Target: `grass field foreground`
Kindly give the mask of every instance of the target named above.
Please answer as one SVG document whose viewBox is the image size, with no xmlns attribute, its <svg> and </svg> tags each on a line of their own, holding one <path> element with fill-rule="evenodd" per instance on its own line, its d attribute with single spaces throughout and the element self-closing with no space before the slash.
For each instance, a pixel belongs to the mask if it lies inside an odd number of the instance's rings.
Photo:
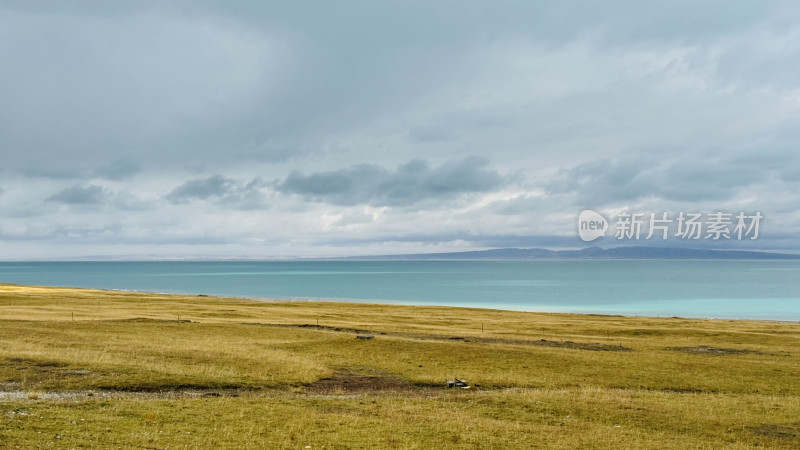
<svg viewBox="0 0 800 450">
<path fill-rule="evenodd" d="M 800 323 L 529 313 L 479 309 L 322 302 L 290 302 L 0 285 L 0 446 L 24 448 L 51 446 L 58 448 L 137 447 L 150 448 L 592 448 L 800 448 Z M 444 388 L 446 379 L 461 378 L 473 385 L 469 390 Z"/>
</svg>

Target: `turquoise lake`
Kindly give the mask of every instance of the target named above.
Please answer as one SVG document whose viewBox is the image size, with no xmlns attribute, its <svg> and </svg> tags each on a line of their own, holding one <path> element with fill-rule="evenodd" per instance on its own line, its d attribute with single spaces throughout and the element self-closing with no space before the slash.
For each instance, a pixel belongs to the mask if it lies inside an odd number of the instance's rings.
<svg viewBox="0 0 800 450">
<path fill-rule="evenodd" d="M 338 300 L 401 304 L 459 306 L 534 311 L 721 318 L 800 320 L 800 261 L 760 260 L 558 260 L 484 261 L 287 261 L 138 262 L 0 262 L 0 282 L 23 284 L 262 298 Z"/>
</svg>

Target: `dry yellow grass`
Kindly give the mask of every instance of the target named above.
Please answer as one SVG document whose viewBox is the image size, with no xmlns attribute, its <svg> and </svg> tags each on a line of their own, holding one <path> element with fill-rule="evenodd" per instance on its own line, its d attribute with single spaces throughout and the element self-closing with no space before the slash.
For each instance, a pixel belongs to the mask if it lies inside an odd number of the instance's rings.
<svg viewBox="0 0 800 450">
<path fill-rule="evenodd" d="M 256 302 L 251 300 L 0 285 L 0 446 L 106 447 L 132 445 L 148 447 L 311 448 L 703 448 L 800 447 L 800 327 L 797 323 L 525 313 L 477 309 L 314 302 Z M 468 380 L 473 390 L 446 390 L 443 381 L 456 377 Z M 355 340 L 358 333 L 376 336 L 370 340 Z"/>
</svg>

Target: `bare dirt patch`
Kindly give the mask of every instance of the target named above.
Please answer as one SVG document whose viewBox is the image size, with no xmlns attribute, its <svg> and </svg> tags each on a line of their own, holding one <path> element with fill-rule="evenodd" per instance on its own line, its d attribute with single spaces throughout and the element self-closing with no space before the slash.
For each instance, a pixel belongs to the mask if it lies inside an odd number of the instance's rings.
<svg viewBox="0 0 800 450">
<path fill-rule="evenodd" d="M 247 323 L 253 325 L 317 329 L 323 331 L 353 333 L 359 335 L 394 336 L 410 339 L 444 341 L 449 341 L 512 345 L 539 346 L 582 350 L 597 351 L 629 352 L 634 350 L 620 345 L 615 345 L 587 342 L 560 341 L 541 339 L 535 340 L 493 338 L 474 336 L 468 337 L 406 332 L 388 332 L 355 328 L 337 327 L 309 324 L 288 325 L 284 324 Z"/>
<path fill-rule="evenodd" d="M 748 427 L 748 430 L 758 435 L 772 438 L 785 439 L 795 439 L 800 440 L 800 423 L 796 423 L 794 424 L 763 424 L 756 426 Z"/>
<path fill-rule="evenodd" d="M 699 394 L 712 392 L 714 391 L 710 391 L 698 388 L 694 388 L 672 387 L 660 389 L 664 392 L 674 393 L 681 394 Z"/>
<path fill-rule="evenodd" d="M 742 349 L 724 348 L 708 346 L 696 346 L 692 347 L 670 347 L 667 349 L 692 354 L 710 355 L 717 356 L 721 355 L 744 354 L 763 354 L 763 352 L 747 349 Z"/>
<path fill-rule="evenodd" d="M 386 392 L 408 392 L 420 391 L 423 389 L 395 375 L 383 373 L 372 374 L 357 373 L 347 370 L 340 370 L 330 377 L 324 378 L 308 385 L 303 389 L 309 393 L 326 394 L 339 393 L 352 394 Z"/>
<path fill-rule="evenodd" d="M 541 339 L 537 341 L 532 341 L 531 345 L 535 345 L 551 347 L 585 350 L 594 351 L 603 351 L 628 352 L 633 351 L 633 349 L 619 345 L 613 345 L 587 342 L 559 341 Z"/>
<path fill-rule="evenodd" d="M 132 318 L 120 319 L 115 319 L 107 320 L 104 322 L 119 323 L 131 323 L 154 324 L 175 324 L 192 323 L 192 321 L 187 319 L 163 319 L 140 317 L 136 317 Z"/>
</svg>

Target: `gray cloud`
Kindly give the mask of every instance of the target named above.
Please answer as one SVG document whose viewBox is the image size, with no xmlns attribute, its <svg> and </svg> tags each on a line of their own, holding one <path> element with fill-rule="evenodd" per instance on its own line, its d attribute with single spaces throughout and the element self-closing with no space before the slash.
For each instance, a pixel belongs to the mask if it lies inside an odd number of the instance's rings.
<svg viewBox="0 0 800 450">
<path fill-rule="evenodd" d="M 219 175 L 216 175 L 203 179 L 190 180 L 172 190 L 166 197 L 171 203 L 185 203 L 194 200 L 203 200 L 215 197 L 221 197 L 230 194 L 235 188 L 236 181 Z"/>
<path fill-rule="evenodd" d="M 392 172 L 380 166 L 368 164 L 362 164 L 332 171 L 321 172 L 305 175 L 299 172 L 293 172 L 276 188 L 281 192 L 297 194 L 310 201 L 323 202 L 339 205 L 349 205 L 366 204 L 378 206 L 404 206 L 422 202 L 427 200 L 452 198 L 461 194 L 488 192 L 499 188 L 504 182 L 503 177 L 495 170 L 488 168 L 488 160 L 473 157 L 447 162 L 433 169 L 425 160 L 413 160 L 403 164 Z"/>
<path fill-rule="evenodd" d="M 748 154 L 696 155 L 677 160 L 660 159 L 635 156 L 591 161 L 568 169 L 561 169 L 556 177 L 547 184 L 547 192 L 552 195 L 573 195 L 577 205 L 596 207 L 646 198 L 683 202 L 714 201 L 724 201 L 732 198 L 751 185 L 765 182 L 782 172 L 785 177 L 787 172 L 781 168 L 794 159 L 791 155 L 777 153 L 757 158 Z"/>
<path fill-rule="evenodd" d="M 48 197 L 47 201 L 71 205 L 93 205 L 100 204 L 106 201 L 107 197 L 107 192 L 103 187 L 95 185 L 90 185 L 86 186 L 72 186 Z"/>
<path fill-rule="evenodd" d="M 173 204 L 185 204 L 193 201 L 204 200 L 209 200 L 228 207 L 242 209 L 262 209 L 267 207 L 261 188 L 266 185 L 258 177 L 245 184 L 218 174 L 207 178 L 190 180 L 173 189 L 165 198 Z"/>
<path fill-rule="evenodd" d="M 131 178 L 141 171 L 141 167 L 139 163 L 134 160 L 125 158 L 121 158 L 110 163 L 97 168 L 94 174 L 95 176 L 111 180 L 126 180 Z"/>
<path fill-rule="evenodd" d="M 625 159 L 613 160 L 606 159 L 588 162 L 569 169 L 562 169 L 554 180 L 548 185 L 549 194 L 563 194 L 568 193 L 576 195 L 583 202 L 604 204 L 608 201 L 625 201 L 637 198 L 649 194 L 650 183 L 646 173 L 649 165 L 656 162 L 644 162 Z"/>
</svg>

